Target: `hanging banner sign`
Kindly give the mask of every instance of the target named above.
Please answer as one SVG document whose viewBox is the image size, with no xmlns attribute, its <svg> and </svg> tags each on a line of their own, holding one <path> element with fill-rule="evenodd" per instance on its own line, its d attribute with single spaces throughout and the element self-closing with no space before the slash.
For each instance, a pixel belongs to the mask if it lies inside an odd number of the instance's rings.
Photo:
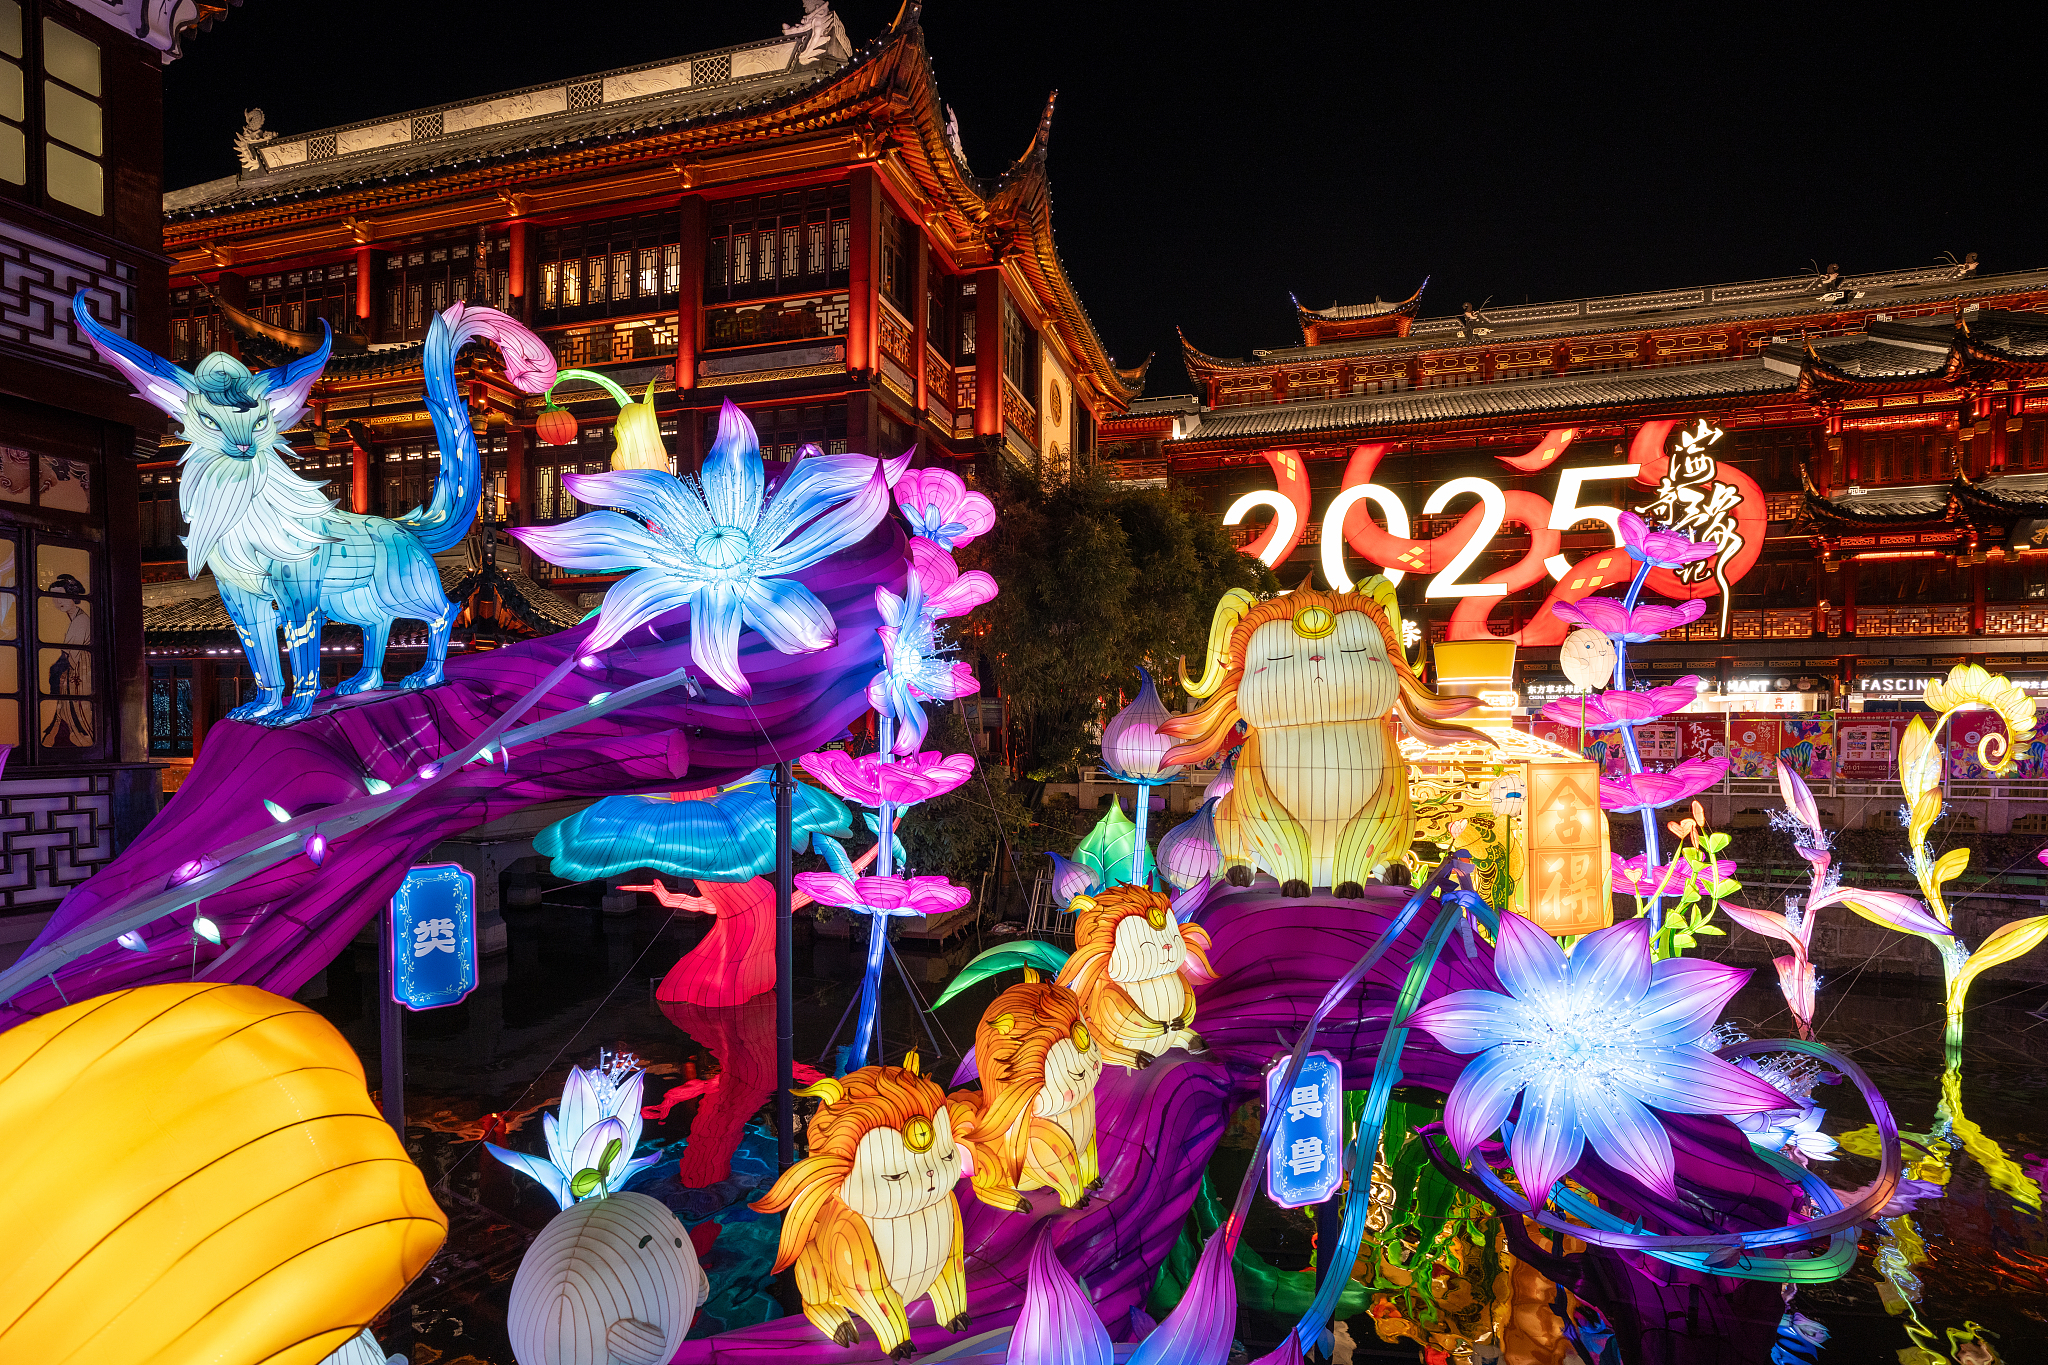
<svg viewBox="0 0 2048 1365">
<path fill-rule="evenodd" d="M 1322 576 L 1333 590 L 1347 591 L 1355 584 L 1345 550 L 1397 584 L 1407 575 L 1429 575 L 1421 596 L 1454 602 L 1447 639 L 1495 639 L 1488 617 L 1504 598 L 1552 579 L 1545 605 L 1512 639 L 1529 646 L 1561 643 L 1567 628 L 1547 608 L 1627 583 L 1637 566 L 1619 547 L 1619 519 L 1632 485 L 1656 490 L 1639 514 L 1720 547 L 1720 554 L 1676 570 L 1656 569 L 1648 581 L 1652 590 L 1677 599 L 1721 595 L 1724 634 L 1731 587 L 1757 563 L 1769 524 L 1766 498 L 1750 477 L 1714 457 L 1724 433 L 1701 418 L 1688 430 L 1675 420 L 1648 421 L 1637 430 L 1625 463 L 1576 464 L 1566 469 L 1558 462 L 1579 433 L 1573 428 L 1555 429 L 1527 454 L 1495 456 L 1514 476 L 1555 475 L 1553 498 L 1467 474 L 1434 488 L 1418 510 L 1427 518 L 1463 509 L 1454 528 L 1426 540 L 1411 537 L 1411 509 L 1394 490 L 1373 480 L 1391 445 L 1363 443 L 1353 449 L 1338 491 L 1323 511 L 1319 536 Z M 1224 525 L 1236 526 L 1262 507 L 1273 515 L 1245 551 L 1276 566 L 1306 540 L 1311 516 L 1309 472 L 1299 449 L 1264 451 L 1276 488 L 1244 493 L 1223 514 Z M 1512 526 L 1527 537 L 1527 549 L 1514 564 L 1479 578 L 1473 575 L 1493 540 Z M 1562 554 L 1562 534 L 1588 521 L 1605 523 L 1615 543 L 1572 560 Z"/>
<path fill-rule="evenodd" d="M 1267 1194 L 1281 1207 L 1296 1208 L 1322 1203 L 1335 1193 L 1342 1181 L 1343 1125 L 1344 1112 L 1341 1062 L 1327 1051 L 1309 1052 L 1291 1090 L 1281 1093 L 1288 1059 L 1278 1061 L 1265 1073 L 1268 1112 L 1280 1112 L 1279 1124 L 1267 1165 Z"/>
<path fill-rule="evenodd" d="M 431 864 L 412 867 L 392 901 L 393 998 L 415 1011 L 457 1004 L 476 988 L 479 974 L 475 930 L 475 883 L 473 875 L 458 864 Z"/>
</svg>

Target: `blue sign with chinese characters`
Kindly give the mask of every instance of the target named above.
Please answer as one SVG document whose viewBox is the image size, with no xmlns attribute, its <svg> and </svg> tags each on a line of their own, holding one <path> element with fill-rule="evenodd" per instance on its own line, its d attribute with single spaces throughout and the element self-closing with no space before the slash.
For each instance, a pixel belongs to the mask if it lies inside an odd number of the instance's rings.
<svg viewBox="0 0 2048 1365">
<path fill-rule="evenodd" d="M 475 883 L 473 875 L 458 864 L 415 865 L 406 876 L 392 902 L 393 998 L 414 1011 L 442 1007 L 460 1002 L 478 985 L 478 963 L 475 932 Z"/>
<path fill-rule="evenodd" d="M 1282 1093 L 1288 1058 L 1276 1062 L 1266 1073 L 1268 1111 L 1279 1113 L 1279 1123 L 1267 1166 L 1267 1194 L 1281 1207 L 1296 1208 L 1324 1202 L 1335 1193 L 1342 1181 L 1344 1103 L 1341 1062 L 1329 1052 L 1308 1052 L 1293 1086 Z"/>
</svg>

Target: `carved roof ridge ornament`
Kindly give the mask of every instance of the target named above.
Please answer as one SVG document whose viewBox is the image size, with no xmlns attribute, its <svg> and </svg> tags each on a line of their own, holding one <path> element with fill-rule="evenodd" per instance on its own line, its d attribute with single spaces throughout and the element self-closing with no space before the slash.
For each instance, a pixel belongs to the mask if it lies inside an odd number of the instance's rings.
<svg viewBox="0 0 2048 1365">
<path fill-rule="evenodd" d="M 798 24 L 781 26 L 784 37 L 799 38 L 803 43 L 795 57 L 796 65 L 807 66 L 823 58 L 844 62 L 852 56 L 852 48 L 844 24 L 832 9 L 828 0 L 802 0 L 803 12 Z"/>
<path fill-rule="evenodd" d="M 244 109 L 245 125 L 235 133 L 232 144 L 243 171 L 261 171 L 269 168 L 260 157 L 260 148 L 267 143 L 274 142 L 278 136 L 276 131 L 264 129 L 265 113 L 261 108 Z"/>
</svg>

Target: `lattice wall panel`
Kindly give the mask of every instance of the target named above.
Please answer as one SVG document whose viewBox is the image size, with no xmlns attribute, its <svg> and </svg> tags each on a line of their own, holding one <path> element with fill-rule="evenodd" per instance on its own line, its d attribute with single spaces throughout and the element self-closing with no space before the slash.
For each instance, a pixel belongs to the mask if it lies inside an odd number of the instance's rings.
<svg viewBox="0 0 2048 1365">
<path fill-rule="evenodd" d="M 112 777 L 104 774 L 78 777 L 27 778 L 0 782 L 0 903 L 11 909 L 54 904 L 113 857 Z"/>
<path fill-rule="evenodd" d="M 30 231 L 19 224 L 0 222 L 0 339 L 29 347 L 52 358 L 100 373 L 101 368 L 90 346 L 80 337 L 70 317 L 71 300 L 78 289 L 85 288 L 100 320 L 121 335 L 131 335 L 135 288 L 134 271 L 129 265 L 76 245 Z"/>
</svg>

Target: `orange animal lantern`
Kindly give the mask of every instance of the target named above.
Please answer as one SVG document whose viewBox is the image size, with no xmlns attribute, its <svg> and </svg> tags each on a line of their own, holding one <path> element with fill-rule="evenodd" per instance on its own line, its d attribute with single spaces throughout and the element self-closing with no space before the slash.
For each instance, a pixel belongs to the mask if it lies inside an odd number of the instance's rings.
<svg viewBox="0 0 2048 1365">
<path fill-rule="evenodd" d="M 894 1355 L 910 1344 L 905 1304 L 929 1294 L 936 1318 L 955 1333 L 967 1327 L 961 1211 L 954 1190 L 963 1168 L 942 1088 L 918 1074 L 916 1053 L 910 1053 L 902 1067 L 868 1066 L 839 1079 L 826 1078 L 794 1093 L 824 1101 L 808 1125 L 809 1156 L 784 1172 L 766 1197 L 750 1206 L 764 1214 L 786 1210 L 774 1271 L 793 1265 L 805 1317 L 842 1346 L 857 1341 L 855 1315 L 869 1324 L 884 1351 Z"/>
<path fill-rule="evenodd" d="M 957 1092 L 948 1099 L 957 1139 L 967 1143 L 973 1157 L 972 1184 L 977 1197 L 993 1208 L 1029 1213 L 1032 1207 L 1024 1192 L 1051 1187 L 1064 1207 L 1078 1207 L 1100 1183 L 1096 1143 L 1094 1088 L 1103 1068 L 1102 1055 L 1082 1018 L 1079 998 L 1067 988 L 1041 980 L 1035 970 L 1026 969 L 1026 982 L 1006 989 L 987 1007 L 977 1028 L 975 1053 L 983 1089 Z"/>
<path fill-rule="evenodd" d="M 1056 981 L 1076 994 L 1082 1014 L 1105 1061 L 1136 1070 L 1176 1047 L 1199 1050 L 1199 1037 L 1191 1030 L 1196 1008 L 1194 985 L 1213 976 L 1205 955 L 1210 940 L 1202 928 L 1178 924 L 1167 895 L 1127 884 L 1110 889 L 1085 904 L 1075 919 L 1075 951 L 1060 969 Z"/>
</svg>

